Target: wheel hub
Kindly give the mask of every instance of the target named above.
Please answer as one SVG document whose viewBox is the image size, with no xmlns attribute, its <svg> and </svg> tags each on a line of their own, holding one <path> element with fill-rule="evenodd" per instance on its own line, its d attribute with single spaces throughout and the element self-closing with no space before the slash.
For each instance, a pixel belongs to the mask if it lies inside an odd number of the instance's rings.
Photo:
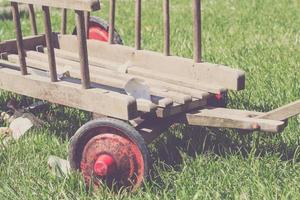
<svg viewBox="0 0 300 200">
<path fill-rule="evenodd" d="M 110 185 L 114 184 L 117 186 L 133 186 L 133 188 L 140 186 L 143 180 L 144 174 L 144 170 L 143 157 L 137 145 L 133 143 L 130 139 L 124 137 L 117 134 L 111 134 L 111 130 L 106 133 L 98 135 L 89 140 L 83 151 L 81 165 L 80 164 L 81 171 L 85 179 L 86 183 L 94 183 L 95 187 L 99 185 L 99 182 L 104 181 Z"/>
</svg>

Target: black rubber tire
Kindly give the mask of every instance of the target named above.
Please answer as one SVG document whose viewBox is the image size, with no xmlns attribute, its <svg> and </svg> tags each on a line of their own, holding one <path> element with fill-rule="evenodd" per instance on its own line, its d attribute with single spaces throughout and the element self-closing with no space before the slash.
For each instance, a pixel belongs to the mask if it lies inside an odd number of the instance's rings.
<svg viewBox="0 0 300 200">
<path fill-rule="evenodd" d="M 90 24 L 95 24 L 97 25 L 108 32 L 109 31 L 109 27 L 108 23 L 104 20 L 98 17 L 92 16 L 90 18 Z M 114 44 L 118 44 L 123 45 L 123 42 L 121 37 L 115 28 L 114 33 Z M 73 31 L 73 35 L 77 35 L 77 31 L 76 26 Z"/>
<path fill-rule="evenodd" d="M 125 135 L 119 135 L 127 138 L 137 145 L 142 154 L 143 158 L 144 166 L 144 180 L 146 180 L 149 172 L 149 154 L 147 146 L 142 136 L 133 127 L 126 123 L 122 121 L 116 119 L 106 118 L 101 118 L 90 121 L 79 128 L 75 134 L 71 139 L 69 147 L 69 153 L 68 158 L 70 165 L 73 170 L 80 170 L 80 165 L 84 148 L 90 139 L 99 134 L 97 128 L 105 126 L 113 128 L 118 130 Z"/>
</svg>

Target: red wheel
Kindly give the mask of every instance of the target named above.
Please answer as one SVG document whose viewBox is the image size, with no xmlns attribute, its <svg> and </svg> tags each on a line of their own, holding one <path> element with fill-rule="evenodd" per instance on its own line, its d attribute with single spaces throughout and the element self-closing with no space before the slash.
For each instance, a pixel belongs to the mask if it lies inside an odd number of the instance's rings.
<svg viewBox="0 0 300 200">
<path fill-rule="evenodd" d="M 118 120 L 106 118 L 102 118 L 91 121 L 81 127 L 72 138 L 71 141 L 69 153 L 69 158 L 70 164 L 73 169 L 81 171 L 87 184 L 92 183 L 93 187 L 98 187 L 102 181 L 112 188 L 113 184 L 116 188 L 127 187 L 132 190 L 136 190 L 142 184 L 148 173 L 148 151 L 145 142 L 139 133 L 133 128 L 124 122 Z"/>
<path fill-rule="evenodd" d="M 103 19 L 96 17 L 92 16 L 90 17 L 89 28 L 89 39 L 99 40 L 102 41 L 107 42 L 109 38 L 109 27 L 107 21 L 106 23 Z M 123 44 L 122 40 L 120 36 L 116 30 L 114 32 L 114 43 L 117 44 Z M 73 32 L 73 34 L 77 35 L 76 27 Z"/>
</svg>

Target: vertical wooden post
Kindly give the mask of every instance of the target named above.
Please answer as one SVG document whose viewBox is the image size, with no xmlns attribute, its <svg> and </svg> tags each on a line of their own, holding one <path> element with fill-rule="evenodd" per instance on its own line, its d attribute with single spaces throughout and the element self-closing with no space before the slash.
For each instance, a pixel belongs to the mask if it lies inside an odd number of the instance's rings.
<svg viewBox="0 0 300 200">
<path fill-rule="evenodd" d="M 170 54 L 170 21 L 169 4 L 169 0 L 164 0 L 163 2 L 163 6 L 164 22 L 164 54 L 167 56 L 171 55 Z"/>
<path fill-rule="evenodd" d="M 27 75 L 27 69 L 26 65 L 25 54 L 24 50 L 22 33 L 20 20 L 20 16 L 18 7 L 18 3 L 14 2 L 11 2 L 12 11 L 14 23 L 15 25 L 16 35 L 17 47 L 19 58 L 21 73 L 23 75 Z"/>
<path fill-rule="evenodd" d="M 81 70 L 81 78 L 82 86 L 85 90 L 86 89 L 90 88 L 90 80 L 89 67 L 88 60 L 87 45 L 85 29 L 84 20 L 84 12 L 82 11 L 78 11 L 77 9 L 76 13 L 77 33 L 78 42 L 79 50 L 79 54 Z"/>
<path fill-rule="evenodd" d="M 67 9 L 62 9 L 61 24 L 61 34 L 66 34 L 67 26 Z"/>
<path fill-rule="evenodd" d="M 136 0 L 135 11 L 135 48 L 138 50 L 142 49 L 141 48 L 141 0 Z"/>
<path fill-rule="evenodd" d="M 55 57 L 53 44 L 52 37 L 52 32 L 50 14 L 49 7 L 45 6 L 42 6 L 42 7 L 44 18 L 45 33 L 46 41 L 48 52 L 48 58 L 50 73 L 51 81 L 53 82 L 57 82 L 57 74 Z"/>
<path fill-rule="evenodd" d="M 110 11 L 109 16 L 110 14 L 109 19 L 109 43 L 112 44 L 114 43 L 114 38 L 115 22 L 115 5 L 116 1 L 114 0 L 110 0 Z"/>
<path fill-rule="evenodd" d="M 90 12 L 86 11 L 87 12 L 84 12 L 85 27 L 86 34 L 86 38 L 89 39 L 89 31 L 90 17 Z"/>
<path fill-rule="evenodd" d="M 30 4 L 28 5 L 29 15 L 31 23 L 32 34 L 35 35 L 39 34 L 38 33 L 37 31 L 36 18 L 33 4 Z"/>
<path fill-rule="evenodd" d="M 193 0 L 193 4 L 194 22 L 194 61 L 197 63 L 201 62 L 202 57 L 201 46 L 201 0 Z"/>
</svg>

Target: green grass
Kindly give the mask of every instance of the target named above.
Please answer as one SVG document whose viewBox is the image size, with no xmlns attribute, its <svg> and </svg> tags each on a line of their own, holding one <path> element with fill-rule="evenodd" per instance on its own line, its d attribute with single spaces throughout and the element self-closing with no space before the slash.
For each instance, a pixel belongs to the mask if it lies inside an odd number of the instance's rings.
<svg viewBox="0 0 300 200">
<path fill-rule="evenodd" d="M 283 133 L 278 135 L 253 133 L 253 135 L 242 135 L 234 131 L 180 126 L 175 126 L 167 132 L 165 137 L 150 146 L 152 157 L 154 161 L 150 179 L 136 194 L 113 194 L 104 188 L 94 193 L 86 192 L 81 176 L 75 174 L 67 178 L 57 178 L 52 176 L 47 169 L 47 157 L 52 154 L 67 157 L 68 138 L 64 135 L 70 135 L 89 118 L 89 114 L 78 110 L 52 105 L 50 111 L 41 114 L 48 122 L 46 128 L 35 130 L 19 141 L 0 151 L 0 199 L 300 199 L 300 125 L 296 118 L 291 119 L 289 125 Z M 224 64 L 245 70 L 247 74 L 247 89 L 237 93 L 230 93 L 230 107 L 260 111 L 266 111 L 298 99 L 300 90 L 300 2 L 296 0 L 203 0 L 203 48 L 205 61 Z M 192 57 L 191 0 L 172 0 L 172 54 L 187 57 Z M 162 51 L 162 2 L 157 0 L 144 1 L 143 19 L 143 48 Z M 134 46 L 134 1 L 118 1 L 117 29 L 127 45 Z M 14 37 L 12 21 L 8 19 L 0 22 L 0 41 Z M 5 101 L 14 95 L 2 91 L 0 98 L 1 110 L 5 109 Z M 104 0 L 102 10 L 96 14 L 106 19 L 108 15 L 108 1 Z M 59 30 L 59 15 L 55 10 L 53 20 L 54 30 Z M 22 23 L 24 31 L 27 35 L 31 32 L 27 17 Z M 39 31 L 43 31 L 42 16 L 38 14 Z M 27 98 L 19 97 L 25 105 L 33 100 Z M 71 31 L 74 20 L 70 18 L 68 30 Z"/>
</svg>

